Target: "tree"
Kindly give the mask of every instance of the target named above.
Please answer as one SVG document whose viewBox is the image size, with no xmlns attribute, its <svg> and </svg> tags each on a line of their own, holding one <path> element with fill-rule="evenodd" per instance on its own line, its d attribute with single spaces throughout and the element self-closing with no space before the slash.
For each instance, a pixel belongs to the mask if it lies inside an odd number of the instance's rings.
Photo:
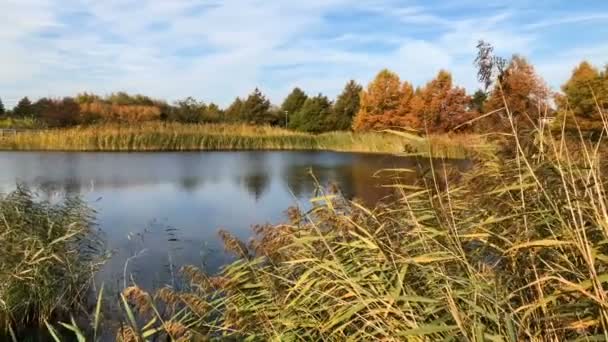
<svg viewBox="0 0 608 342">
<path fill-rule="evenodd" d="M 498 110 L 505 107 L 505 102 L 509 111 L 513 116 L 516 123 L 529 123 L 535 121 L 530 118 L 537 117 L 545 111 L 549 95 L 549 91 L 543 80 L 537 75 L 532 65 L 528 63 L 526 59 L 515 54 L 502 75 L 495 84 L 487 102 L 486 111 Z M 502 126 L 506 125 L 506 110 L 498 114 L 502 117 Z"/>
<path fill-rule="evenodd" d="M 399 126 L 403 125 L 404 118 L 407 113 L 404 109 L 408 107 L 403 103 L 409 101 L 400 80 L 398 75 L 384 68 L 368 86 L 367 89 L 361 92 L 360 107 L 358 112 L 354 119 L 353 128 L 357 130 L 381 129 L 393 126 Z"/>
<path fill-rule="evenodd" d="M 0 100 L 0 116 L 3 116 L 6 112 L 4 105 L 1 99 Z"/>
<path fill-rule="evenodd" d="M 47 123 L 51 127 L 61 127 L 74 125 L 79 123 L 81 117 L 80 112 L 80 105 L 72 98 L 66 97 L 62 99 L 58 99 L 40 98 L 33 106 L 34 110 L 43 121 Z"/>
<path fill-rule="evenodd" d="M 352 128 L 353 120 L 360 108 L 360 95 L 363 89 L 364 88 L 353 80 L 351 80 L 346 85 L 343 91 L 338 97 L 333 109 L 332 114 L 328 123 L 332 130 L 348 130 Z"/>
<path fill-rule="evenodd" d="M 223 112 L 218 105 L 214 103 L 210 103 L 205 109 L 203 121 L 208 122 L 219 122 L 223 120 L 224 113 Z"/>
<path fill-rule="evenodd" d="M 478 89 L 473 95 L 471 101 L 471 109 L 479 113 L 484 113 L 484 109 L 486 101 L 487 101 L 488 95 L 484 90 Z"/>
<path fill-rule="evenodd" d="M 326 124 L 328 119 L 331 114 L 332 106 L 331 101 L 325 96 L 320 94 L 316 96 L 308 98 L 302 107 L 292 118 L 289 124 L 290 128 L 302 131 L 314 133 L 318 133 L 329 130 L 329 128 Z"/>
<path fill-rule="evenodd" d="M 601 108 L 608 106 L 608 89 L 605 75 L 601 74 L 596 68 L 586 61 L 583 61 L 574 69 L 570 78 L 562 87 L 564 95 L 557 97 L 558 106 L 560 111 L 564 111 L 571 110 L 574 115 L 586 119 L 599 119 L 598 107 Z"/>
<path fill-rule="evenodd" d="M 411 106 L 411 116 L 417 118 L 421 125 L 420 129 L 430 132 L 446 132 L 454 129 L 472 118 L 472 114 L 469 108 L 471 101 L 470 97 L 467 96 L 464 88 L 454 86 L 451 74 L 445 70 L 441 70 L 437 76 L 416 93 L 415 98 Z"/>
<path fill-rule="evenodd" d="M 176 121 L 184 123 L 198 123 L 202 121 L 206 108 L 205 104 L 191 97 L 187 97 L 186 99 L 182 100 L 176 102 L 175 107 L 170 116 L 170 119 Z"/>
<path fill-rule="evenodd" d="M 255 89 L 248 97 L 243 103 L 241 110 L 241 120 L 247 123 L 252 124 L 266 124 L 270 122 L 272 118 L 270 110 L 271 105 L 269 100 L 264 96 L 258 88 Z"/>
<path fill-rule="evenodd" d="M 35 115 L 34 110 L 34 109 L 31 102 L 28 97 L 23 97 L 17 104 L 13 110 L 13 114 L 15 117 L 22 118 Z"/>
<path fill-rule="evenodd" d="M 241 120 L 243 107 L 243 101 L 239 98 L 241 97 L 237 97 L 233 102 L 225 111 L 225 120 L 229 122 L 237 122 Z"/>
<path fill-rule="evenodd" d="M 292 91 L 285 99 L 281 105 L 280 110 L 285 114 L 292 116 L 300 110 L 304 104 L 308 97 L 305 92 L 300 89 L 301 88 L 296 87 Z"/>
</svg>

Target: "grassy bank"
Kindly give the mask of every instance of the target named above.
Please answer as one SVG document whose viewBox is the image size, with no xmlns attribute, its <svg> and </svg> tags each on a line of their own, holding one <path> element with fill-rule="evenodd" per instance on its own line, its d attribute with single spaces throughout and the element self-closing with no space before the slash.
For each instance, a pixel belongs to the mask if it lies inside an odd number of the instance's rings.
<svg viewBox="0 0 608 342">
<path fill-rule="evenodd" d="M 74 312 L 87 294 L 88 287 L 104 256 L 103 249 L 94 229 L 92 212 L 84 203 L 77 199 L 68 199 L 63 203 L 57 204 L 35 201 L 34 196 L 26 189 L 20 188 L 13 193 L 0 197 L 0 336 L 9 329 L 13 334 L 23 327 L 44 326 L 44 321 Z"/>
<path fill-rule="evenodd" d="M 149 123 L 139 126 L 121 126 L 115 125 L 93 126 L 25 133 L 0 138 L 0 150 L 51 150 L 74 151 L 180 151 L 203 150 L 324 150 L 358 152 L 400 153 L 407 152 L 428 155 L 431 150 L 434 156 L 453 158 L 464 158 L 487 146 L 480 137 L 471 135 L 459 136 L 452 138 L 438 138 L 424 139 L 413 136 L 403 136 L 386 133 L 364 133 L 336 132 L 314 135 L 266 126 L 229 125 L 221 124 L 188 125 L 172 123 Z"/>
</svg>

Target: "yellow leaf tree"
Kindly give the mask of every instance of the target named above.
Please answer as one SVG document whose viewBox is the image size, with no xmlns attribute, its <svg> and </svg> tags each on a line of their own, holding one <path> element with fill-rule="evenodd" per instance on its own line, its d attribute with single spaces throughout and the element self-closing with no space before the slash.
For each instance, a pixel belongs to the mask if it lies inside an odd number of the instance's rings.
<svg viewBox="0 0 608 342">
<path fill-rule="evenodd" d="M 406 116 L 409 102 L 412 98 L 413 90 L 412 86 L 408 83 L 402 84 L 398 75 L 387 69 L 383 69 L 361 94 L 360 107 L 353 124 L 353 128 L 358 131 L 365 130 L 380 129 L 392 127 L 399 127 L 403 126 L 406 120 Z"/>
<path fill-rule="evenodd" d="M 544 113 L 547 108 L 547 103 L 549 96 L 549 90 L 545 83 L 536 73 L 533 66 L 522 56 L 514 55 L 504 72 L 499 78 L 490 94 L 489 98 L 486 105 L 486 111 L 498 110 L 506 106 L 513 116 L 516 123 L 533 123 L 538 117 Z M 502 118 L 496 123 L 504 127 L 508 124 L 506 118 L 506 110 L 495 116 Z"/>
</svg>

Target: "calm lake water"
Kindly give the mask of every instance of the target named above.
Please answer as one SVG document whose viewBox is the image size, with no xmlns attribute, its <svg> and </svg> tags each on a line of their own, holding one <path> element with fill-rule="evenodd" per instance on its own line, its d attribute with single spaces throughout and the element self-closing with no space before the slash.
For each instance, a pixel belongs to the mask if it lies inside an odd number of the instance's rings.
<svg viewBox="0 0 608 342">
<path fill-rule="evenodd" d="M 114 254 L 97 280 L 121 287 L 125 263 L 128 259 L 127 272 L 141 287 L 156 287 L 172 282 L 172 271 L 185 264 L 198 265 L 213 273 L 232 259 L 225 253 L 217 234 L 219 228 L 226 229 L 246 242 L 251 236 L 251 225 L 256 224 L 285 222 L 286 218 L 284 212 L 290 206 L 310 207 L 308 200 L 314 194 L 315 184 L 308 170 L 313 172 L 321 185 L 336 184 L 347 197 L 357 197 L 370 204 L 391 193 L 390 189 L 380 187 L 392 181 L 373 176 L 378 170 L 388 168 L 406 168 L 426 170 L 429 162 L 387 155 L 322 152 L 281 152 L 248 151 L 242 152 L 122 153 L 0 152 L 0 192 L 5 193 L 14 189 L 17 183 L 24 184 L 35 190 L 41 200 L 59 201 L 67 194 L 79 194 L 98 212 L 97 221 L 109 248 Z M 467 163 L 459 162 L 457 166 L 465 167 Z"/>
</svg>

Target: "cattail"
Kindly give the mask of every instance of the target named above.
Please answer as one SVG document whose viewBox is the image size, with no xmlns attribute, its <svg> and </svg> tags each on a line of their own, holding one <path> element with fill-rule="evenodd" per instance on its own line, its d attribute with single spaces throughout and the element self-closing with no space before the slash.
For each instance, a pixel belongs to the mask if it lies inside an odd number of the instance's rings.
<svg viewBox="0 0 608 342">
<path fill-rule="evenodd" d="M 131 286 L 123 290 L 123 296 L 142 314 L 148 313 L 150 310 L 152 305 L 151 296 L 146 292 L 136 286 Z"/>
<path fill-rule="evenodd" d="M 219 235 L 222 240 L 224 244 L 224 247 L 227 252 L 231 252 L 244 259 L 249 259 L 249 253 L 247 248 L 245 244 L 237 238 L 227 231 L 223 229 L 219 231 Z"/>
<path fill-rule="evenodd" d="M 140 342 L 141 340 L 130 326 L 128 326 L 122 325 L 117 332 L 116 337 L 116 341 L 121 342 Z"/>
<path fill-rule="evenodd" d="M 172 321 L 168 321 L 163 324 L 163 327 L 166 333 L 171 337 L 172 341 L 179 342 L 191 341 L 191 334 L 188 330 L 188 328 L 181 323 Z"/>
<path fill-rule="evenodd" d="M 200 317 L 202 317 L 206 315 L 210 306 L 205 300 L 195 294 L 191 293 L 185 293 L 180 295 L 180 299 L 196 314 Z"/>
</svg>

